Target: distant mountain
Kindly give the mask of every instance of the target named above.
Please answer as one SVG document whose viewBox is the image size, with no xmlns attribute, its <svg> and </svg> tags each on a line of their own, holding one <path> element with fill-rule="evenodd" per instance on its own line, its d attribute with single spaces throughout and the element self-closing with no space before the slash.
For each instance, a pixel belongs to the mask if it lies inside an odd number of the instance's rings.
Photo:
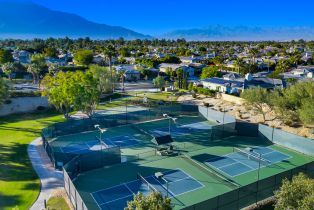
<svg viewBox="0 0 314 210">
<path fill-rule="evenodd" d="M 11 0 L 9 1 L 0 1 L 0 38 L 33 38 L 62 37 L 67 36 L 72 38 L 85 37 L 89 37 L 95 39 L 112 39 L 122 37 L 126 39 L 140 39 L 151 38 L 150 36 L 144 35 L 122 27 L 95 23 L 87 20 L 77 15 L 63 12 L 55 11 L 49 9 L 30 2 L 18 1 Z"/>
<path fill-rule="evenodd" d="M 277 28 L 263 27 L 247 27 L 243 26 L 229 27 L 217 25 L 218 26 L 210 26 L 206 28 L 191 29 L 181 30 L 176 30 L 163 35 L 160 37 L 171 39 L 184 38 L 188 40 L 201 40 L 224 41 L 228 40 L 233 41 L 251 41 L 270 40 L 279 41 L 304 39 L 307 40 L 314 40 L 314 27 L 281 27 Z"/>
</svg>

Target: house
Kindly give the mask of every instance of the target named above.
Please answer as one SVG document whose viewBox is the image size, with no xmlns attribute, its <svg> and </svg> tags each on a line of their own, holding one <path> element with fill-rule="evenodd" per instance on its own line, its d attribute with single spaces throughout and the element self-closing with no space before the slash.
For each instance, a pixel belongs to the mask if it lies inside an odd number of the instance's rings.
<svg viewBox="0 0 314 210">
<path fill-rule="evenodd" d="M 105 58 L 104 55 L 100 54 L 96 55 L 94 55 L 93 58 L 93 63 L 99 64 L 103 64 L 105 62 Z"/>
<path fill-rule="evenodd" d="M 182 63 L 189 64 L 194 63 L 198 63 L 201 59 L 202 61 L 201 57 L 196 57 L 192 55 L 193 56 L 187 57 L 181 57 L 183 56 L 179 57 Z"/>
<path fill-rule="evenodd" d="M 209 78 L 201 81 L 202 84 L 204 88 L 206 88 L 220 92 L 225 93 L 234 94 L 238 94 L 242 92 L 243 90 L 243 86 L 244 82 L 243 81 L 225 80 L 224 78 L 220 78 L 214 77 L 213 78 Z"/>
<path fill-rule="evenodd" d="M 185 73 L 186 73 L 188 77 L 190 76 L 194 76 L 194 71 L 196 70 L 188 65 L 180 63 L 182 64 L 173 64 L 163 63 L 159 65 L 159 69 L 161 73 L 162 72 L 166 73 L 167 70 L 177 71 L 180 68 L 182 68 L 184 72 Z"/>
<path fill-rule="evenodd" d="M 241 80 L 242 79 L 240 75 L 240 74 L 232 72 L 228 73 L 223 75 L 223 79 L 233 81 L 237 80 Z"/>
<path fill-rule="evenodd" d="M 65 66 L 67 63 L 65 59 L 56 58 L 48 57 L 45 59 L 47 65 L 54 64 L 60 66 Z"/>
<path fill-rule="evenodd" d="M 130 64 L 126 65 L 123 65 L 115 66 L 116 72 L 119 73 L 123 73 L 123 75 L 126 81 L 135 81 L 140 80 L 140 72 L 139 70 L 144 68 L 144 67 L 140 65 L 135 65 Z"/>
<path fill-rule="evenodd" d="M 245 77 L 243 87 L 245 89 L 260 87 L 269 90 L 279 89 L 283 89 L 285 85 L 281 79 L 276 79 L 265 77 L 255 77 L 251 74 L 249 73 L 245 75 Z"/>
<path fill-rule="evenodd" d="M 288 72 L 283 73 L 281 74 L 284 78 L 285 79 L 293 78 L 298 80 L 313 79 L 314 70 L 314 66 L 299 66 L 299 67 Z"/>
<path fill-rule="evenodd" d="M 13 57 L 15 61 L 20 63 L 23 64 L 29 64 L 31 61 L 31 53 L 27 51 L 22 50 L 20 51 L 14 51 L 13 53 Z"/>
</svg>

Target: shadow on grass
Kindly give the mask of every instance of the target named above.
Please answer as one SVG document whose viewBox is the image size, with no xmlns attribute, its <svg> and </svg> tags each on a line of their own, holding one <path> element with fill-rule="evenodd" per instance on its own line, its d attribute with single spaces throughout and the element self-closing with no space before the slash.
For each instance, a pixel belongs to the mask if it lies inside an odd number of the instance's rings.
<svg viewBox="0 0 314 210">
<path fill-rule="evenodd" d="M 25 181 L 34 180 L 38 179 L 34 171 L 30 169 L 31 167 L 31 163 L 28 157 L 27 150 L 27 144 L 23 144 L 15 143 L 16 144 L 4 145 L 0 145 L 0 180 L 3 181 Z"/>
<path fill-rule="evenodd" d="M 20 196 L 14 195 L 5 195 L 1 193 L 0 194 L 0 209 L 3 209 L 10 206 L 17 206 L 22 203 L 21 202 Z"/>
</svg>

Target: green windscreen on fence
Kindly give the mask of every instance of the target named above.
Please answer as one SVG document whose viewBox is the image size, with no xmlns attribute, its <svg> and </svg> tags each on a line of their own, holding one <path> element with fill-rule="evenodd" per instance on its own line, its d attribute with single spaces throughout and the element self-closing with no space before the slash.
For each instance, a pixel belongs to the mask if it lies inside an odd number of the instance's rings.
<svg viewBox="0 0 314 210">
<path fill-rule="evenodd" d="M 277 190 L 281 185 L 283 179 L 286 178 L 291 180 L 292 177 L 300 172 L 306 173 L 306 174 L 314 178 L 314 162 L 312 162 L 302 166 L 277 174 L 273 176 L 262 179 L 257 182 L 252 183 L 248 185 L 242 186 L 234 190 L 196 204 L 194 205 L 183 208 L 185 210 L 202 210 L 233 209 L 240 209 L 246 207 L 259 201 L 267 198 L 273 196 L 275 190 Z"/>
<path fill-rule="evenodd" d="M 266 138 L 274 143 L 300 152 L 309 155 L 314 156 L 314 141 L 294 134 L 289 133 L 279 129 L 274 128 L 259 124 L 259 132 L 262 137 Z"/>
</svg>

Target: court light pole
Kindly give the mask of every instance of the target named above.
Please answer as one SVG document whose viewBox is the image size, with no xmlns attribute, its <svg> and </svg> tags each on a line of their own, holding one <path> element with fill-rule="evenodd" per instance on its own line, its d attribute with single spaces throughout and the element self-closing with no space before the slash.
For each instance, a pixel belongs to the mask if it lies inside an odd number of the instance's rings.
<svg viewBox="0 0 314 210">
<path fill-rule="evenodd" d="M 171 135 L 171 119 L 175 124 L 177 119 L 177 118 L 170 117 L 168 114 L 163 114 L 163 117 L 169 120 L 168 123 L 169 121 L 169 135 Z"/>
<path fill-rule="evenodd" d="M 94 127 L 99 130 L 100 134 L 100 138 L 99 139 L 100 145 L 102 145 L 102 134 L 106 132 L 107 130 L 108 129 L 104 129 L 100 128 L 100 125 L 99 124 L 95 124 Z"/>
</svg>

